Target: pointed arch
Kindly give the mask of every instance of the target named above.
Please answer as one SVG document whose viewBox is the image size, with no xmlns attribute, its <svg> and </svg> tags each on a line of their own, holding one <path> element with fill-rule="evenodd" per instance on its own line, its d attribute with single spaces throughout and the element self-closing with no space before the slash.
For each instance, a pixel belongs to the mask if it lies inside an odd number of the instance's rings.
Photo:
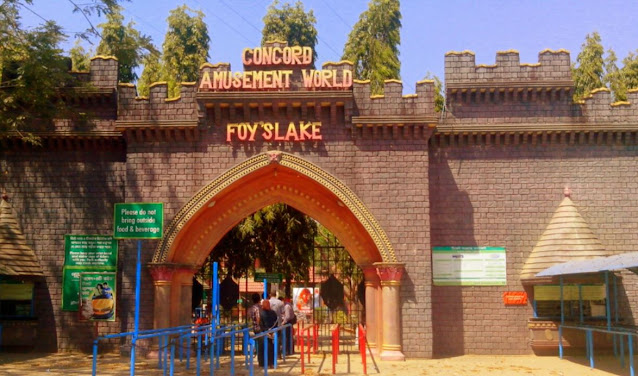
<svg viewBox="0 0 638 376">
<path fill-rule="evenodd" d="M 375 262 L 396 262 L 395 253 L 386 234 L 370 212 L 351 190 L 339 180 L 317 166 L 297 156 L 281 152 L 268 152 L 253 157 L 232 168 L 204 187 L 180 210 L 167 228 L 153 257 L 153 263 L 171 263 L 191 265 L 201 265 L 214 245 L 233 227 L 248 215 L 268 205 L 283 201 L 317 220 L 337 236 L 348 250 L 356 263 L 360 265 L 370 265 Z"/>
</svg>

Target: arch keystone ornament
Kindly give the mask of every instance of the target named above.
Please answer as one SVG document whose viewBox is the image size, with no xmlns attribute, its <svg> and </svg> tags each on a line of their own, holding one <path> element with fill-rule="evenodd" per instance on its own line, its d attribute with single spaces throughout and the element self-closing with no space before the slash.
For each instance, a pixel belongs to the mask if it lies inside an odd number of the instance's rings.
<svg viewBox="0 0 638 376">
<path fill-rule="evenodd" d="M 394 262 L 379 262 L 374 264 L 377 269 L 380 281 L 382 292 L 382 327 L 383 339 L 380 357 L 383 360 L 389 360 L 402 361 L 406 359 L 402 351 L 401 338 L 402 334 L 401 325 L 400 296 L 400 283 L 406 264 Z"/>
</svg>

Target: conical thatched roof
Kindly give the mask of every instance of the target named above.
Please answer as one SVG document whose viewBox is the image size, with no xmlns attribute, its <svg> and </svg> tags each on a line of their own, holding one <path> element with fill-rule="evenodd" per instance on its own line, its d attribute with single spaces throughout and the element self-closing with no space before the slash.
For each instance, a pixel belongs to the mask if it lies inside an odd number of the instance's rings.
<svg viewBox="0 0 638 376">
<path fill-rule="evenodd" d="M 569 190 L 565 191 L 565 197 L 555 212 L 550 222 L 526 261 L 523 267 L 520 278 L 524 280 L 534 279 L 537 273 L 555 264 L 576 260 L 580 260 L 609 255 L 602 244 L 579 213 L 569 196 Z"/>
<path fill-rule="evenodd" d="M 39 262 L 33 250 L 27 245 L 26 240 L 19 226 L 11 206 L 4 195 L 0 201 L 0 275 L 21 276 L 43 276 Z"/>
</svg>

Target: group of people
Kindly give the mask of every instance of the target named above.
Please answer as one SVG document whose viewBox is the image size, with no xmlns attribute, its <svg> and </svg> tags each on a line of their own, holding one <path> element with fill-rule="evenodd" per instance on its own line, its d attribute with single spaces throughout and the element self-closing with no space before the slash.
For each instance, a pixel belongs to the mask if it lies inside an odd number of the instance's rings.
<svg viewBox="0 0 638 376">
<path fill-rule="evenodd" d="M 260 295 L 255 293 L 252 296 L 253 305 L 249 308 L 248 315 L 252 324 L 252 328 L 255 334 L 267 331 L 275 328 L 289 324 L 295 325 L 297 320 L 290 298 L 277 298 L 276 295 L 271 293 L 269 299 L 261 299 Z M 272 366 L 274 362 L 274 345 L 273 338 L 267 335 L 261 338 L 257 343 L 258 362 L 260 367 L 264 367 L 264 357 L 263 346 L 268 346 L 268 364 Z M 292 326 L 286 327 L 286 340 L 284 344 L 282 339 L 279 342 L 279 354 L 284 348 L 286 354 L 292 354 L 294 349 L 293 333 Z"/>
</svg>

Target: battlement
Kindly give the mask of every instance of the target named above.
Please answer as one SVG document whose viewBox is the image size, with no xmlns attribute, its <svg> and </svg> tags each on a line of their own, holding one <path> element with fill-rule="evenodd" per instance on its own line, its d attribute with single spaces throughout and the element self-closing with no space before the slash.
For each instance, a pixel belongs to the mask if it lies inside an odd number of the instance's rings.
<svg viewBox="0 0 638 376">
<path fill-rule="evenodd" d="M 635 123 L 638 118 L 638 89 L 629 90 L 627 93 L 627 100 L 620 102 L 614 102 L 610 90 L 606 88 L 594 89 L 591 94 L 582 101 L 578 103 L 582 111 L 583 116 L 590 122 L 609 123 Z"/>
<path fill-rule="evenodd" d="M 457 52 L 448 52 L 445 56 L 445 80 L 447 92 L 466 89 L 479 88 L 540 87 L 573 87 L 569 52 L 565 50 L 544 50 L 539 53 L 538 63 L 529 64 L 525 63 L 521 64 L 518 51 L 509 50 L 497 52 L 495 65 L 476 65 L 474 53 L 469 51 Z"/>
<path fill-rule="evenodd" d="M 89 81 L 90 84 L 97 88 L 113 88 L 117 87 L 118 81 L 118 69 L 119 67 L 117 58 L 110 56 L 95 56 L 90 60 Z"/>
<path fill-rule="evenodd" d="M 168 86 L 166 82 L 156 82 L 149 86 L 149 97 L 140 97 L 136 96 L 136 87 L 132 84 L 128 84 L 122 83 L 118 85 L 118 119 L 126 121 L 131 120 L 158 120 L 181 119 L 192 119 L 197 120 L 196 85 L 195 82 L 186 82 L 182 84 L 179 97 L 173 98 L 168 98 Z"/>
</svg>

